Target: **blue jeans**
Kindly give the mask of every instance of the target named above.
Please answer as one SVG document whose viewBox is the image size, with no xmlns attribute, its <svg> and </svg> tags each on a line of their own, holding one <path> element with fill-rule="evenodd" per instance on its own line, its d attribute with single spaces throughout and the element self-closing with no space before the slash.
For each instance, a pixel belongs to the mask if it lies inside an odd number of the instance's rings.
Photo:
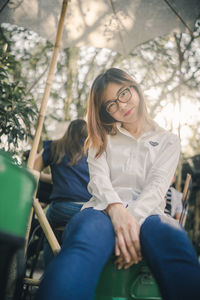
<svg viewBox="0 0 200 300">
<path fill-rule="evenodd" d="M 65 232 L 61 251 L 53 260 L 49 265 L 45 273 L 36 296 L 36 300 L 93 300 L 97 283 L 102 270 L 105 264 L 113 252 L 115 241 L 115 236 L 112 224 L 110 218 L 102 212 L 88 208 L 75 215 L 67 226 Z M 164 300 L 195 300 L 200 299 L 200 268 L 197 257 L 193 248 L 184 231 L 176 222 L 169 217 L 149 216 L 142 226 L 140 235 L 143 255 L 156 278 Z"/>
<path fill-rule="evenodd" d="M 59 227 L 64 226 L 69 223 L 70 219 L 78 212 L 79 212 L 82 206 L 83 205 L 72 202 L 61 200 L 56 200 L 51 203 L 47 211 L 46 215 L 49 222 L 54 232 L 59 243 L 61 243 L 62 239 L 62 232 L 60 231 L 56 231 L 55 228 Z M 46 238 L 44 239 L 43 250 L 43 257 L 45 269 L 47 267 L 48 263 L 52 260 L 54 256 L 52 251 Z"/>
<path fill-rule="evenodd" d="M 177 222 L 177 221 L 169 217 L 160 217 L 155 215 L 147 218 L 141 228 L 140 235 L 141 244 L 143 256 L 144 256 L 160 288 L 161 293 L 164 300 L 196 300 L 200 299 L 200 267 L 197 256 L 192 245 L 189 240 L 184 230 Z"/>
</svg>

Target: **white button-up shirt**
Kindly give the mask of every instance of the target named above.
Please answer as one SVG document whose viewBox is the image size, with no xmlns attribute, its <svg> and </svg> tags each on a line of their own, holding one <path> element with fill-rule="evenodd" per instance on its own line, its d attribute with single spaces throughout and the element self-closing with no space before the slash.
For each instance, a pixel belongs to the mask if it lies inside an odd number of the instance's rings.
<svg viewBox="0 0 200 300">
<path fill-rule="evenodd" d="M 117 134 L 113 136 L 108 135 L 108 142 L 106 150 L 99 158 L 95 159 L 96 149 L 90 148 L 88 154 L 88 160 L 90 177 L 90 181 L 88 185 L 88 191 L 92 194 L 92 198 L 85 204 L 82 209 L 89 207 L 99 210 L 104 210 L 110 203 L 122 203 L 127 209 L 137 220 L 141 225 L 147 216 L 154 214 L 164 215 L 165 202 L 164 198 L 169 187 L 173 176 L 177 167 L 180 151 L 180 143 L 178 137 L 155 124 L 155 129 L 143 134 L 137 139 L 133 137 L 130 133 L 118 124 L 117 129 Z"/>
</svg>

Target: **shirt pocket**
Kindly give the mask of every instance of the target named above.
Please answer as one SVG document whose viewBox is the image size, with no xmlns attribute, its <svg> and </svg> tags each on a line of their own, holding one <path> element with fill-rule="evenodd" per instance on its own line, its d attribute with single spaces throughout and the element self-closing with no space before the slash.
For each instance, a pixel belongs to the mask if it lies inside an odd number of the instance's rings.
<svg viewBox="0 0 200 300">
<path fill-rule="evenodd" d="M 152 165 L 158 156 L 158 154 L 160 150 L 160 145 L 158 141 L 145 141 L 144 143 L 144 147 L 146 151 L 145 150 L 146 154 L 146 160 L 150 162 Z"/>
<path fill-rule="evenodd" d="M 117 147 L 116 147 L 109 153 L 107 153 L 107 160 L 109 167 L 112 172 L 111 173 L 112 177 L 115 177 L 116 175 L 117 174 L 121 176 L 121 174 L 130 169 L 131 164 L 132 160 L 132 152 L 130 148 L 123 147 L 121 145 Z"/>
</svg>

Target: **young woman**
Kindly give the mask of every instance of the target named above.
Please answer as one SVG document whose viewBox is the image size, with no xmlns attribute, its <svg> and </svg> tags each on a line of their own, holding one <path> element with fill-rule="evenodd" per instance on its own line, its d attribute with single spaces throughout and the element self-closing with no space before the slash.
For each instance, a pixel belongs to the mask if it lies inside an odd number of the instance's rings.
<svg viewBox="0 0 200 300">
<path fill-rule="evenodd" d="M 66 228 L 62 250 L 49 266 L 39 289 L 37 299 L 84 300 L 93 300 L 96 286 L 101 271 L 114 250 L 118 269 L 127 268 L 145 258 L 159 285 L 164 300 L 173 300 L 200 299 L 200 270 L 197 257 L 185 233 L 175 220 L 164 214 L 165 202 L 164 197 L 171 181 L 178 163 L 180 146 L 177 136 L 159 127 L 149 116 L 140 87 L 128 74 L 121 70 L 112 68 L 97 77 L 92 86 L 89 99 L 88 110 L 88 138 L 85 145 L 89 149 L 88 158 L 90 178 L 89 187 L 92 198 L 83 206 L 83 210 L 74 216 Z"/>
<path fill-rule="evenodd" d="M 88 134 L 86 121 L 78 119 L 71 122 L 62 138 L 54 141 L 44 141 L 42 151 L 37 157 L 33 168 L 41 172 L 45 167 L 50 166 L 51 171 L 52 189 L 50 197 L 51 203 L 47 211 L 47 217 L 53 230 L 57 227 L 66 225 L 74 214 L 80 211 L 83 204 L 90 199 L 91 196 L 88 191 L 87 187 L 89 180 L 89 175 L 87 157 L 84 153 L 84 143 Z M 53 257 L 53 255 L 46 239 L 45 238 L 44 247 L 44 262 L 46 266 Z M 61 233 L 59 231 L 56 236 L 61 243 Z"/>
</svg>

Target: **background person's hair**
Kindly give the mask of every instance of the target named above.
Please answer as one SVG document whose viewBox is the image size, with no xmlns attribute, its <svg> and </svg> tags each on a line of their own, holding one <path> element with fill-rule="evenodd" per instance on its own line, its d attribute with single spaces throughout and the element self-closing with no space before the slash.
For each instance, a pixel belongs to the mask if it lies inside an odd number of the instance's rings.
<svg viewBox="0 0 200 300">
<path fill-rule="evenodd" d="M 62 160 L 66 153 L 69 157 L 69 161 L 68 165 L 73 166 L 71 165 L 76 165 L 79 160 L 84 156 L 84 146 L 85 138 L 86 140 L 88 134 L 87 129 L 87 122 L 81 119 L 78 119 L 71 122 L 62 138 L 52 141 L 50 150 L 51 154 L 50 155 L 50 159 L 52 164 L 59 164 Z"/>
<path fill-rule="evenodd" d="M 116 120 L 108 113 L 106 111 L 103 107 L 104 92 L 109 83 L 123 84 L 132 86 L 137 91 L 140 100 L 139 105 L 139 115 L 145 120 L 150 120 L 147 110 L 142 91 L 140 87 L 136 81 L 132 77 L 122 70 L 116 68 L 112 68 L 107 70 L 104 74 L 100 74 L 94 81 L 90 91 L 88 109 L 87 113 L 88 133 L 88 137 L 85 144 L 85 150 L 87 150 L 90 145 L 97 150 L 96 157 L 98 157 L 105 151 L 107 144 L 107 134 L 116 135 Z"/>
</svg>

